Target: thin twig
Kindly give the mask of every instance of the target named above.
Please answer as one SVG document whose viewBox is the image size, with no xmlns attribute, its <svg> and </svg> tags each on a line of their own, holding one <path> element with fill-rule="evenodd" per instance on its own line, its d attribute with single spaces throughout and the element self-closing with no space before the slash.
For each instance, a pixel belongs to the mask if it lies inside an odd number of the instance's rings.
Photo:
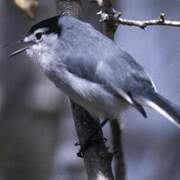
<svg viewBox="0 0 180 180">
<path fill-rule="evenodd" d="M 123 149 L 122 138 L 122 128 L 120 127 L 120 123 L 116 119 L 112 121 L 111 122 L 111 126 L 112 142 L 114 154 L 114 164 L 115 180 L 125 180 L 126 174 L 126 169 L 125 165 Z"/>
<path fill-rule="evenodd" d="M 173 21 L 165 19 L 165 14 L 163 13 L 161 13 L 159 17 L 157 19 L 147 20 L 133 20 L 121 18 L 121 13 L 112 9 L 113 13 L 111 13 L 111 14 L 102 10 L 97 13 L 99 16 L 100 14 L 100 21 L 102 22 L 106 21 L 110 21 L 117 25 L 120 24 L 124 25 L 133 26 L 140 27 L 138 28 L 144 29 L 148 26 L 156 25 L 167 26 L 180 27 L 180 21 Z"/>
</svg>

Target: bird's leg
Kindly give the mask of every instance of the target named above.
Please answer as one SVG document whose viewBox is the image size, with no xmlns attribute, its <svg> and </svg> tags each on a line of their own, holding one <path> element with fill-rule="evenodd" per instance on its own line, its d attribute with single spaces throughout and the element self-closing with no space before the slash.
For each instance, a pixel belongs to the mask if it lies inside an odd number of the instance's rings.
<svg viewBox="0 0 180 180">
<path fill-rule="evenodd" d="M 90 146 L 95 143 L 99 143 L 99 139 L 95 139 L 97 140 L 93 139 L 93 138 L 104 126 L 109 120 L 110 119 L 107 119 L 103 120 L 100 124 L 100 125 L 87 139 L 83 145 L 82 145 L 79 143 L 75 143 L 76 147 L 78 145 L 80 145 L 80 149 L 78 153 L 77 152 L 77 156 L 83 158 L 85 152 L 88 148 Z M 108 139 L 104 138 L 102 139 L 105 141 Z"/>
</svg>

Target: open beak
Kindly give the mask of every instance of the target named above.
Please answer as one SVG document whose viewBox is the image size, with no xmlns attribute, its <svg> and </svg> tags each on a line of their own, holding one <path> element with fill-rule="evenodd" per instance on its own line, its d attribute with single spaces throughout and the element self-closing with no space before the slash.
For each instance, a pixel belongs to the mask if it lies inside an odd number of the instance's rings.
<svg viewBox="0 0 180 180">
<path fill-rule="evenodd" d="M 28 49 L 34 44 L 36 43 L 31 41 L 27 42 L 23 40 L 25 39 L 21 39 L 21 40 L 16 41 L 16 43 L 21 44 L 25 44 L 26 46 L 15 51 L 10 54 L 9 57 L 12 57 L 23 52 Z"/>
<path fill-rule="evenodd" d="M 25 47 L 24 47 L 13 52 L 8 56 L 11 57 L 12 57 L 23 52 L 29 48 L 31 46 L 27 46 Z"/>
</svg>

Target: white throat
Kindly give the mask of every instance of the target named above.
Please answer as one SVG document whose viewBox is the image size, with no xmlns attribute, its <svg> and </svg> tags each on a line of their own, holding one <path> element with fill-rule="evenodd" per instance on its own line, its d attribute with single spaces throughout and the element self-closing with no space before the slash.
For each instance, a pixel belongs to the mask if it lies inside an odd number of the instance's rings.
<svg viewBox="0 0 180 180">
<path fill-rule="evenodd" d="M 42 41 L 38 42 L 38 43 L 33 45 L 28 49 L 26 50 L 26 54 L 31 58 L 37 63 L 44 68 L 46 68 L 48 65 L 49 67 L 50 61 L 54 60 L 53 59 L 54 54 L 55 56 L 55 51 L 58 40 L 57 38 L 58 38 L 56 34 L 50 34 L 45 36 Z"/>
</svg>

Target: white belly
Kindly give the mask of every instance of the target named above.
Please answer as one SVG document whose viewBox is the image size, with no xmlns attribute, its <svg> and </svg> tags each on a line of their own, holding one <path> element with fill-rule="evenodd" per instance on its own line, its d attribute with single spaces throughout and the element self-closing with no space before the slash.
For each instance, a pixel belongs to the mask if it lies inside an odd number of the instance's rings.
<svg viewBox="0 0 180 180">
<path fill-rule="evenodd" d="M 107 118 L 112 119 L 117 118 L 122 110 L 128 106 L 128 103 L 123 99 L 114 96 L 111 92 L 106 90 L 101 84 L 94 83 L 85 79 L 80 78 L 72 74 L 67 71 L 55 72 L 55 75 L 54 73 L 49 76 L 51 80 L 53 80 L 57 87 L 59 88 L 67 94 L 70 98 L 90 112 L 90 114 L 99 118 L 103 118 L 103 119 Z"/>
<path fill-rule="evenodd" d="M 92 115 L 101 119 L 113 119 L 118 118 L 120 113 L 126 108 L 128 104 L 123 100 L 117 102 L 117 99 L 111 97 L 111 102 L 109 102 L 110 99 L 105 99 L 101 96 L 102 97 L 98 96 L 99 97 L 95 98 L 93 102 L 92 101 L 88 101 L 85 99 L 78 99 L 74 98 L 75 103 L 76 102 L 86 109 Z M 104 99 L 99 99 L 102 98 Z"/>
</svg>

